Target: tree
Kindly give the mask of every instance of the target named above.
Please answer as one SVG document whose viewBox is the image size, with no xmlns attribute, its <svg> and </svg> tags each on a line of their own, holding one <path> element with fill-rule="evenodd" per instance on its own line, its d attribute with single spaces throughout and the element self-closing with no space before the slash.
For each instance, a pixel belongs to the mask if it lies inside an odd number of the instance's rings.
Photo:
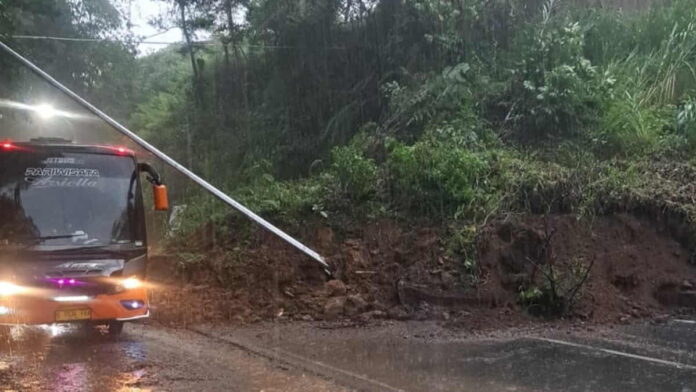
<svg viewBox="0 0 696 392">
<path fill-rule="evenodd" d="M 127 75 L 133 71 L 135 49 L 133 41 L 124 27 L 124 18 L 121 11 L 109 0 L 87 0 L 79 2 L 64 0 L 53 1 L 41 0 L 29 2 L 11 0 L 0 2 L 0 34 L 10 40 L 14 49 L 37 64 L 62 83 L 113 115 L 118 118 L 126 118 L 131 108 L 129 96 L 132 86 Z M 12 38 L 13 35 L 23 35 L 94 39 L 98 41 L 65 41 L 50 39 L 21 40 Z M 12 78 L 15 84 L 13 91 L 21 94 L 27 91 L 27 86 L 16 85 L 20 82 L 27 83 L 27 79 Z"/>
</svg>

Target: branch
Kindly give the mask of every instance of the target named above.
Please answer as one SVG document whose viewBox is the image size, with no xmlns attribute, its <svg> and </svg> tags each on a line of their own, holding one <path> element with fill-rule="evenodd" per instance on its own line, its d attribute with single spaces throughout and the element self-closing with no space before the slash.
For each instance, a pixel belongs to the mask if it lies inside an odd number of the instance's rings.
<svg viewBox="0 0 696 392">
<path fill-rule="evenodd" d="M 580 281 L 571 289 L 570 294 L 568 298 L 568 304 L 572 304 L 574 301 L 574 299 L 579 292 L 579 291 L 584 285 L 589 277 L 591 269 L 592 270 L 596 260 L 596 257 L 594 257 L 589 265 L 586 269 L 584 275 Z"/>
</svg>

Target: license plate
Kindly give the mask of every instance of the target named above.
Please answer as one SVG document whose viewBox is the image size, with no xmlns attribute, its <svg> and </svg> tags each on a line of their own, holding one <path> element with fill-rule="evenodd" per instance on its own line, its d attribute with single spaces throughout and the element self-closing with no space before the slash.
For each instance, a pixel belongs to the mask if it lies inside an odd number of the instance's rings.
<svg viewBox="0 0 696 392">
<path fill-rule="evenodd" d="M 72 309 L 60 310 L 56 312 L 56 321 L 59 322 L 66 321 L 87 320 L 91 319 L 91 310 L 88 308 Z"/>
</svg>

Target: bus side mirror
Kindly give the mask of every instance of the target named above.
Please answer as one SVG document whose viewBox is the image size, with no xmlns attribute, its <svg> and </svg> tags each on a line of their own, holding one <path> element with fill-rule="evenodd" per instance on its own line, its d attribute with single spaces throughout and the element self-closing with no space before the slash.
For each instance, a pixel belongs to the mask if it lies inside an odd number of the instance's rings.
<svg viewBox="0 0 696 392">
<path fill-rule="evenodd" d="M 169 208 L 169 204 L 167 188 L 165 185 L 161 185 L 153 184 L 154 206 L 156 211 L 167 211 Z"/>
<path fill-rule="evenodd" d="M 168 193 L 165 185 L 163 185 L 159 174 L 154 167 L 147 163 L 138 163 L 138 169 L 140 172 L 144 172 L 148 174 L 147 180 L 152 183 L 153 187 L 154 207 L 156 211 L 167 211 L 169 207 Z"/>
</svg>

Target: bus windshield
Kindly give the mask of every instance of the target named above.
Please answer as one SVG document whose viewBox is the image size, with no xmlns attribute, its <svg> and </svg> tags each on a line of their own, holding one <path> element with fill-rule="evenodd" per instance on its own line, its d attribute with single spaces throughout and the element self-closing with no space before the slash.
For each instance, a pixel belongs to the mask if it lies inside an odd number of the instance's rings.
<svg viewBox="0 0 696 392">
<path fill-rule="evenodd" d="M 62 152 L 58 149 L 38 149 L 30 151 L 19 149 L 11 152 L 0 152 L 0 245 L 15 245 L 36 250 L 47 250 L 77 248 L 115 244 L 126 244 L 134 242 L 133 218 L 137 180 L 136 163 L 132 157 L 78 152 Z"/>
</svg>

